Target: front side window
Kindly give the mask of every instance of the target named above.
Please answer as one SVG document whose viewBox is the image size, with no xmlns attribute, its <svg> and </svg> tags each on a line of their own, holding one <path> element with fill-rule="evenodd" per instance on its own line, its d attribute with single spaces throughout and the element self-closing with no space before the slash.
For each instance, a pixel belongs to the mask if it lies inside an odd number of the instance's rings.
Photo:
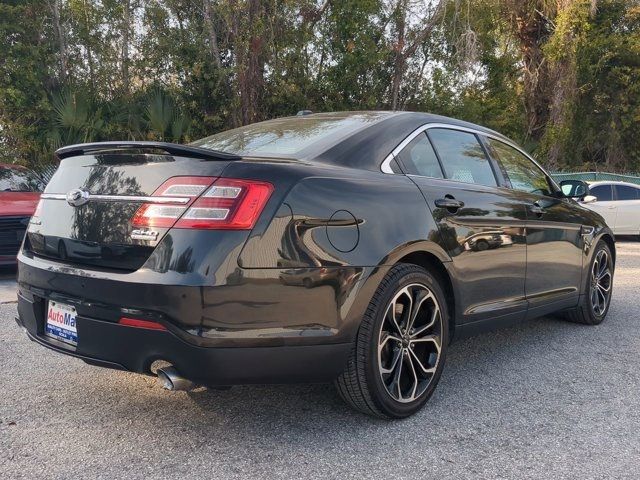
<svg viewBox="0 0 640 480">
<path fill-rule="evenodd" d="M 425 133 L 420 133 L 398 154 L 398 158 L 408 171 L 408 172 L 423 176 L 434 178 L 443 178 L 443 173 L 434 150 L 428 138 Z"/>
<path fill-rule="evenodd" d="M 612 189 L 612 185 L 600 185 L 594 186 L 589 188 L 589 194 L 596 197 L 598 201 L 611 201 L 613 198 Z"/>
<path fill-rule="evenodd" d="M 445 172 L 446 178 L 458 181 L 489 186 L 497 186 L 495 175 L 483 148 L 475 135 L 471 133 L 441 128 L 428 129 L 428 136 L 440 158 Z"/>
<path fill-rule="evenodd" d="M 616 192 L 616 196 L 617 200 L 635 200 L 639 199 L 640 189 L 633 187 L 625 185 L 615 185 Z"/>
<path fill-rule="evenodd" d="M 548 196 L 552 195 L 552 191 L 549 180 L 546 174 L 528 158 L 516 149 L 504 143 L 489 137 L 487 141 L 509 180 L 513 189 L 529 193 Z"/>
</svg>

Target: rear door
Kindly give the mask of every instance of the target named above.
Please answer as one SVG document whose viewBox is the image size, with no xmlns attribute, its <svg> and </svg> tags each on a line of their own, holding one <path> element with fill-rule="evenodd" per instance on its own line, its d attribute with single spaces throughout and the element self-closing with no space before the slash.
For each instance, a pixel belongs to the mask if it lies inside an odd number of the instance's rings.
<svg viewBox="0 0 640 480">
<path fill-rule="evenodd" d="M 222 160 L 210 160 L 134 151 L 107 151 L 65 158 L 43 193 L 40 204 L 29 226 L 25 248 L 37 255 L 75 264 L 134 271 L 142 266 L 174 222 L 172 215 L 182 213 L 188 204 L 219 176 L 229 162 Z M 148 206 L 145 214 L 154 213 L 152 222 L 140 227 L 150 216 L 138 218 L 134 223 L 134 217 L 144 204 Z M 89 195 L 90 201 L 82 201 L 81 195 Z"/>
<path fill-rule="evenodd" d="M 524 234 L 525 212 L 523 203 L 517 194 L 500 186 L 499 172 L 495 171 L 475 133 L 452 128 L 426 128 L 397 152 L 396 158 L 422 192 L 439 227 L 440 239 L 435 239 L 446 248 L 453 261 L 454 270 L 458 280 L 461 321 L 467 323 L 489 319 L 518 320 L 523 318 L 526 309 L 525 290 L 526 250 Z"/>
<path fill-rule="evenodd" d="M 578 299 L 582 275 L 583 250 L 582 229 L 582 217 L 572 200 L 557 198 L 558 189 L 545 172 L 523 153 L 513 146 L 494 138 L 485 138 L 486 143 L 492 155 L 498 162 L 513 191 L 519 192 L 519 196 L 526 202 L 527 220 L 526 224 L 527 266 L 525 291 L 529 304 L 529 316 L 533 317 L 562 308 L 575 305 Z"/>
<path fill-rule="evenodd" d="M 640 235 L 640 188 L 629 185 L 614 184 L 615 198 L 616 207 L 615 232 L 624 235 Z"/>
<path fill-rule="evenodd" d="M 618 204 L 614 199 L 614 192 L 611 184 L 598 184 L 589 187 L 589 194 L 598 198 L 595 202 L 585 204 L 586 207 L 599 213 L 604 219 L 607 225 L 615 232 Z"/>
</svg>

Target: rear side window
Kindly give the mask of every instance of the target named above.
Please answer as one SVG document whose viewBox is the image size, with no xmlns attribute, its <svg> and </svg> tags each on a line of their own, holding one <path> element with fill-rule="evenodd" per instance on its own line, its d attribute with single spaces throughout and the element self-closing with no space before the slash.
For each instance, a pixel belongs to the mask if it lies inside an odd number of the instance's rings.
<svg viewBox="0 0 640 480">
<path fill-rule="evenodd" d="M 500 163 L 503 170 L 510 182 L 513 189 L 530 193 L 549 196 L 552 192 L 547 175 L 532 161 L 516 149 L 504 143 L 492 138 L 487 138 L 488 143 Z"/>
<path fill-rule="evenodd" d="M 453 180 L 490 186 L 497 186 L 495 175 L 482 147 L 475 134 L 447 129 L 436 128 L 428 130 L 428 135 L 442 162 L 446 177 Z"/>
<path fill-rule="evenodd" d="M 616 196 L 617 200 L 638 200 L 639 196 L 640 189 L 634 187 L 623 185 L 615 185 L 614 187 L 616 190 Z"/>
<path fill-rule="evenodd" d="M 398 155 L 401 162 L 410 173 L 414 173 L 418 175 L 434 178 L 443 178 L 443 173 L 434 150 L 428 138 L 425 133 L 421 133 L 408 144 Z"/>
<path fill-rule="evenodd" d="M 596 186 L 590 187 L 589 192 L 590 195 L 597 197 L 597 201 L 610 201 L 613 199 L 612 190 L 612 185 L 598 185 Z"/>
</svg>

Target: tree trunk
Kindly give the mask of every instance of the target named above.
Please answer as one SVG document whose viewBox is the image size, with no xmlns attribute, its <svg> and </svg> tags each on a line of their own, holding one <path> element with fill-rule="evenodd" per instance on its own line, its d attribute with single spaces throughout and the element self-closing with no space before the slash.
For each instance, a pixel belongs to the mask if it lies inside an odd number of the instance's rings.
<svg viewBox="0 0 640 480">
<path fill-rule="evenodd" d="M 56 38 L 58 45 L 60 60 L 60 65 L 59 76 L 62 83 L 66 81 L 68 74 L 69 61 L 67 41 L 65 31 L 62 25 L 60 9 L 61 6 L 59 0 L 50 0 L 48 3 L 52 13 L 53 26 L 55 31 Z"/>
<path fill-rule="evenodd" d="M 527 137 L 538 140 L 543 136 L 548 117 L 549 88 L 548 66 L 546 62 L 542 48 L 549 36 L 551 27 L 548 20 L 542 13 L 544 9 L 544 0 L 523 1 L 519 0 L 509 0 L 506 4 L 514 33 L 518 42 L 523 62 L 524 104 L 527 121 L 526 129 Z"/>
<path fill-rule="evenodd" d="M 127 96 L 130 91 L 129 55 L 130 49 L 131 14 L 131 0 L 123 0 L 123 10 L 122 43 L 121 60 L 122 72 L 121 70 L 123 91 Z"/>
<path fill-rule="evenodd" d="M 222 69 L 219 47 L 218 48 L 217 34 L 211 8 L 211 0 L 204 0 L 204 20 L 209 40 L 210 55 L 214 64 L 218 69 Z"/>
<path fill-rule="evenodd" d="M 88 11 L 87 0 L 83 0 L 83 4 L 84 16 L 86 32 L 86 40 L 87 62 L 89 70 L 89 73 L 92 92 L 95 92 L 95 71 L 93 58 L 93 54 L 91 46 L 91 29 L 89 16 Z"/>
<path fill-rule="evenodd" d="M 400 0 L 397 5 L 395 15 L 395 26 L 397 34 L 396 42 L 394 46 L 394 67 L 392 79 L 391 102 L 391 109 L 395 111 L 398 107 L 400 87 L 405 70 L 406 63 L 405 52 L 405 42 L 406 12 L 406 0 Z"/>
<path fill-rule="evenodd" d="M 240 105 L 238 119 L 241 126 L 260 120 L 260 111 L 262 103 L 262 93 L 264 82 L 264 41 L 265 31 L 255 27 L 261 24 L 260 20 L 266 13 L 262 0 L 248 0 L 244 14 L 234 15 L 232 33 L 236 57 L 237 79 L 237 86 L 240 99 Z M 246 23 L 240 24 L 239 17 L 246 19 Z"/>
</svg>

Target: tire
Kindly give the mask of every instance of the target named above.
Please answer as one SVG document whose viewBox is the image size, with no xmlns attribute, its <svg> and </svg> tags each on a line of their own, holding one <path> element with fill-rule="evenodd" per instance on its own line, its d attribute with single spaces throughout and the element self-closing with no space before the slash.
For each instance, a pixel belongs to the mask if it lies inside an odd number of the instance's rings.
<svg viewBox="0 0 640 480">
<path fill-rule="evenodd" d="M 335 382 L 339 394 L 351 406 L 362 413 L 382 418 L 405 418 L 417 412 L 428 400 L 434 392 L 444 367 L 448 342 L 449 315 L 445 295 L 437 277 L 419 266 L 408 264 L 398 264 L 389 271 L 375 293 L 362 320 L 346 367 Z M 415 319 L 411 330 L 406 328 L 412 315 Z M 418 306 L 418 313 L 414 316 L 415 309 L 409 306 Z M 392 312 L 396 312 L 395 321 Z"/>
<path fill-rule="evenodd" d="M 610 249 L 604 241 L 600 241 L 596 246 L 590 263 L 589 272 L 589 277 L 586 290 L 582 296 L 580 303 L 576 308 L 565 311 L 563 317 L 570 322 L 589 325 L 597 325 L 603 322 L 607 315 L 610 306 L 613 288 L 614 265 Z M 606 275 L 601 275 L 599 280 L 594 278 L 594 271 L 602 272 L 606 269 Z M 608 284 L 608 290 L 607 297 L 603 299 L 603 292 Z M 606 262 L 602 261 L 606 256 Z"/>
</svg>

